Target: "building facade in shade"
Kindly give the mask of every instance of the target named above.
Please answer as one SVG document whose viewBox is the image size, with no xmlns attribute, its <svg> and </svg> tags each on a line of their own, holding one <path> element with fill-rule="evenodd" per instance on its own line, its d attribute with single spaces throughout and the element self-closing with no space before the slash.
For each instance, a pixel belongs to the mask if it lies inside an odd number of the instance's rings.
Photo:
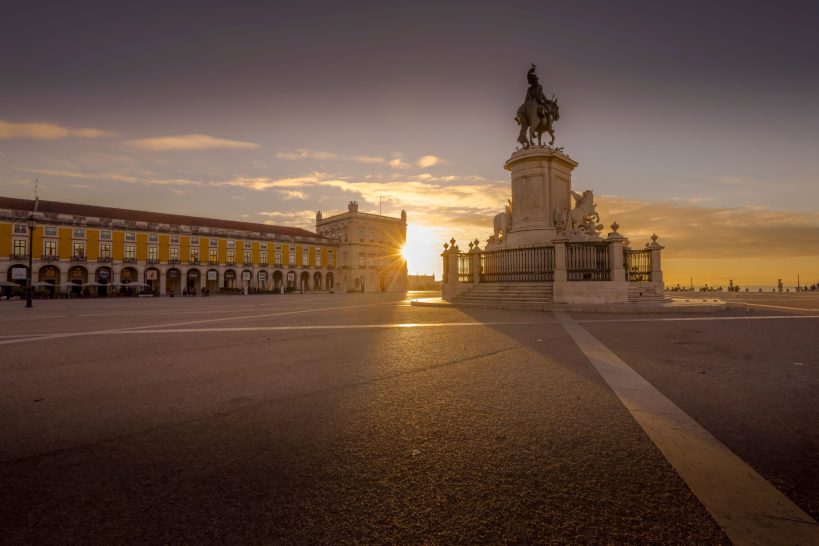
<svg viewBox="0 0 819 546">
<path fill-rule="evenodd" d="M 406 240 L 406 214 L 403 210 L 399 218 L 359 212 L 357 202 L 351 200 L 345 213 L 323 218 L 320 211 L 316 215 L 316 233 L 337 243 L 338 247 L 338 274 L 337 285 L 340 290 L 368 292 L 402 292 L 407 290 L 407 265 L 402 253 Z"/>
<path fill-rule="evenodd" d="M 115 287 L 144 284 L 146 290 L 155 294 L 180 293 L 184 290 L 199 293 L 204 286 L 214 293 L 222 289 L 256 291 L 331 290 L 336 286 L 338 244 L 334 241 L 299 228 L 57 202 L 0 197 L 0 280 L 25 286 L 30 254 L 33 250 L 32 284 L 39 290 L 78 292 L 92 287 L 95 293 L 104 294 Z M 32 249 L 28 224 L 33 216 L 35 223 Z"/>
</svg>

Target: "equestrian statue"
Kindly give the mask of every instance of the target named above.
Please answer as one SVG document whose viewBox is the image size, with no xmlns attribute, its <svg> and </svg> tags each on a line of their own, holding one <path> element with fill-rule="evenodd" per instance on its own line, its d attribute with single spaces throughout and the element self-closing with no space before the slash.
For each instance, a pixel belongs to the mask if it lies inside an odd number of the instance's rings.
<svg viewBox="0 0 819 546">
<path fill-rule="evenodd" d="M 559 119 L 559 111 L 557 99 L 553 94 L 552 99 L 546 99 L 536 73 L 536 65 L 532 64 L 527 74 L 528 87 L 524 103 L 518 108 L 515 119 L 520 127 L 518 141 L 524 149 L 534 144 L 534 136 L 537 135 L 537 145 L 542 145 L 542 134 L 547 132 L 550 136 L 549 146 L 554 143 L 555 138 L 553 123 Z"/>
</svg>

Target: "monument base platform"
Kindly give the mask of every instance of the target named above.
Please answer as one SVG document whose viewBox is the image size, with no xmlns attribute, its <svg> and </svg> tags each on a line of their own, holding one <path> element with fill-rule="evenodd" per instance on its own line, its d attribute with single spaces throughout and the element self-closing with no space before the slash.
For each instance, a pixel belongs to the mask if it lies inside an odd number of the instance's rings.
<svg viewBox="0 0 819 546">
<path fill-rule="evenodd" d="M 641 314 L 696 313 L 713 313 L 725 311 L 727 306 L 726 302 L 718 299 L 698 299 L 690 298 L 659 302 L 604 304 L 580 303 L 562 304 L 543 302 L 539 303 L 533 302 L 524 303 L 507 301 L 489 302 L 452 302 L 439 297 L 432 298 L 422 298 L 411 300 L 411 306 L 428 307 L 479 308 L 532 311 L 559 311 L 593 313 Z"/>
</svg>

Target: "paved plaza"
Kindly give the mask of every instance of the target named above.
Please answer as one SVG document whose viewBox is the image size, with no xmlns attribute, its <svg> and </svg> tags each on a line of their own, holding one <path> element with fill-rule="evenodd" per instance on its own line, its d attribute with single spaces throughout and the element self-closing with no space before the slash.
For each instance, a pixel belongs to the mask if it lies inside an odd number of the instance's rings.
<svg viewBox="0 0 819 546">
<path fill-rule="evenodd" d="M 22 301 L 0 301 L 0 516 L 5 544 L 84 543 L 338 544 L 343 543 L 630 543 L 699 544 L 747 543 L 763 527 L 781 544 L 819 544 L 819 296 L 815 294 L 732 294 L 727 311 L 711 314 L 595 314 L 411 306 L 410 300 L 425 294 L 298 294 L 294 295 L 36 301 L 28 311 Z M 715 467 L 727 480 L 703 480 Z"/>
</svg>

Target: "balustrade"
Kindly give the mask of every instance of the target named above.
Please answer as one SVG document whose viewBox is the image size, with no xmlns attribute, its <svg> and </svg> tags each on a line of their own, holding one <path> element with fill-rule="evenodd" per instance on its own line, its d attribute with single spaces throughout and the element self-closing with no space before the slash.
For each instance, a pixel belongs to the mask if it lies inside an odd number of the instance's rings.
<svg viewBox="0 0 819 546">
<path fill-rule="evenodd" d="M 640 250 L 636 250 L 625 248 L 623 249 L 624 257 L 624 265 L 628 281 L 633 282 L 645 281 L 649 283 L 652 279 L 652 251 L 648 249 Z"/>
<path fill-rule="evenodd" d="M 566 244 L 566 268 L 568 281 L 611 281 L 611 275 L 609 243 L 605 242 L 575 242 Z"/>
<path fill-rule="evenodd" d="M 469 283 L 473 282 L 472 257 L 470 254 L 462 253 L 458 253 L 458 281 L 461 283 Z"/>
<path fill-rule="evenodd" d="M 480 282 L 549 282 L 554 281 L 555 253 L 552 246 L 489 251 L 480 253 Z"/>
</svg>

